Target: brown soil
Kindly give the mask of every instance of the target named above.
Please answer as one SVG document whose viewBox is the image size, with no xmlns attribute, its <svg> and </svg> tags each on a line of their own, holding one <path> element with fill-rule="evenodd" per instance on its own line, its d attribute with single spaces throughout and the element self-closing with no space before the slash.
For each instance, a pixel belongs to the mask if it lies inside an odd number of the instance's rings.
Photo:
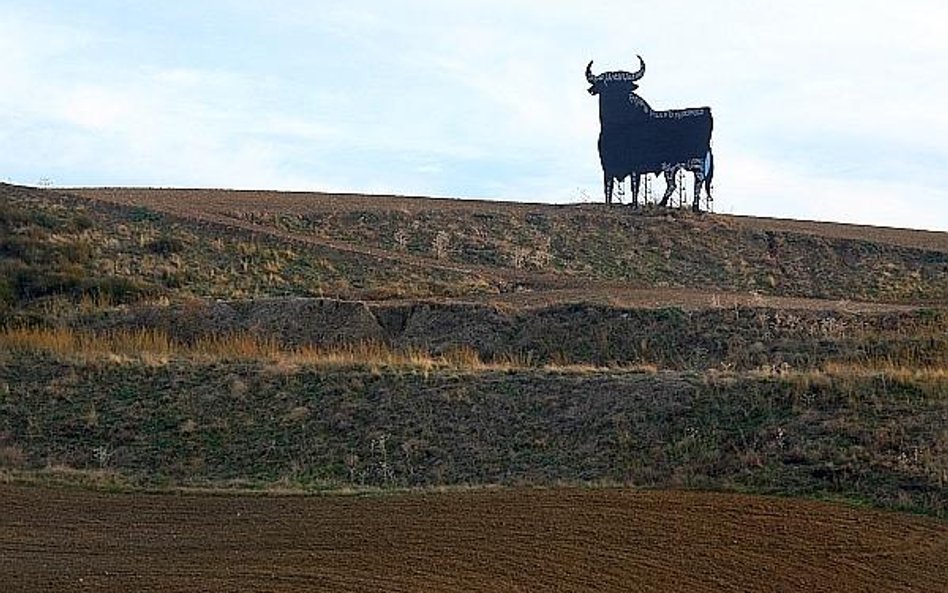
<svg viewBox="0 0 948 593">
<path fill-rule="evenodd" d="M 7 593 L 54 591 L 426 591 L 677 591 L 681 592 L 824 591 L 945 591 L 948 583 L 948 525 L 935 520 L 808 501 L 687 492 L 640 492 L 625 490 L 497 490 L 362 497 L 293 497 L 113 494 L 0 485 L 0 582 Z"/>
</svg>

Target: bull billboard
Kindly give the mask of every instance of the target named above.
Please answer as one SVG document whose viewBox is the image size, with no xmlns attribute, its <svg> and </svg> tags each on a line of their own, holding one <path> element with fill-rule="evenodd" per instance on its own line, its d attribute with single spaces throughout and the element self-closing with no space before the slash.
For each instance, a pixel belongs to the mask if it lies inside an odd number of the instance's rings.
<svg viewBox="0 0 948 593">
<path fill-rule="evenodd" d="M 639 87 L 636 83 L 645 75 L 645 61 L 639 56 L 640 67 L 636 72 L 614 71 L 593 75 L 591 60 L 585 72 L 590 94 L 599 98 L 600 133 L 598 147 L 603 173 L 605 201 L 611 204 L 614 184 L 630 176 L 633 207 L 638 205 L 638 194 L 641 175 L 664 173 L 667 189 L 659 205 L 664 206 L 677 187 L 675 178 L 678 171 L 683 169 L 694 173 L 694 195 L 693 210 L 698 211 L 702 184 L 709 198 L 714 166 L 710 143 L 713 126 L 711 108 L 705 107 L 656 111 L 635 92 Z"/>
</svg>

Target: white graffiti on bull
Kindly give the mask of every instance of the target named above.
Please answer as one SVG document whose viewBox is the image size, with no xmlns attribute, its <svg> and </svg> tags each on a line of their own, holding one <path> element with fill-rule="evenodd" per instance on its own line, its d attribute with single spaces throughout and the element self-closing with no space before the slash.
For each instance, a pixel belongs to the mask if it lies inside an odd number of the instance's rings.
<svg viewBox="0 0 948 593">
<path fill-rule="evenodd" d="M 660 119 L 674 119 L 678 120 L 706 114 L 709 110 L 702 108 L 693 108 L 661 111 L 657 111 L 653 109 L 640 97 L 633 92 L 629 92 L 629 99 L 630 102 L 650 114 L 653 118 Z"/>
</svg>

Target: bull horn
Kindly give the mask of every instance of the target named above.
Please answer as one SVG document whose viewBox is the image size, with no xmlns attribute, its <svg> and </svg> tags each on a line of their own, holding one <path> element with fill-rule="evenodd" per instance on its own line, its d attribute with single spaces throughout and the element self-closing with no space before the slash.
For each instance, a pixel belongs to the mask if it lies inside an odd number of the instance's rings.
<svg viewBox="0 0 948 593">
<path fill-rule="evenodd" d="M 631 81 L 637 81 L 643 77 L 645 73 L 645 63 L 643 59 L 640 55 L 637 55 L 640 61 L 640 69 L 636 72 L 632 74 Z"/>
<path fill-rule="evenodd" d="M 585 73 L 587 80 L 590 84 L 595 84 L 597 80 L 597 77 L 593 75 L 591 69 L 593 62 L 592 59 L 587 66 Z"/>
</svg>

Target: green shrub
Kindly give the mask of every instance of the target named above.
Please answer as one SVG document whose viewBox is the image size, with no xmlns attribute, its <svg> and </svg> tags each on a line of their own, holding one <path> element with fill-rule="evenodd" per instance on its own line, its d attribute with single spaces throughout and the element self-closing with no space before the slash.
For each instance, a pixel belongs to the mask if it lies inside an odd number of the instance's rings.
<svg viewBox="0 0 948 593">
<path fill-rule="evenodd" d="M 22 225 L 28 220 L 26 213 L 10 202 L 5 200 L 0 202 L 0 227 L 10 228 Z"/>
<path fill-rule="evenodd" d="M 80 240 L 64 246 L 59 249 L 62 260 L 75 264 L 87 264 L 93 261 L 95 254 L 95 249 L 91 243 L 84 240 Z"/>
<path fill-rule="evenodd" d="M 185 246 L 183 241 L 175 237 L 165 235 L 153 240 L 146 245 L 146 249 L 153 254 L 162 255 L 169 255 L 173 253 L 178 253 L 184 250 Z"/>
<path fill-rule="evenodd" d="M 157 222 L 162 220 L 161 214 L 140 206 L 132 207 L 129 212 L 128 217 L 131 222 Z"/>
<path fill-rule="evenodd" d="M 157 292 L 156 287 L 133 279 L 114 276 L 107 276 L 99 278 L 92 279 L 83 286 L 83 292 L 91 296 L 104 297 L 111 302 L 119 304 L 126 304 L 139 301 L 148 296 L 153 295 Z"/>
<path fill-rule="evenodd" d="M 77 231 L 82 231 L 90 229 L 94 227 L 95 223 L 91 217 L 84 213 L 78 213 L 72 219 L 72 228 Z"/>
<path fill-rule="evenodd" d="M 72 266 L 59 269 L 42 269 L 24 266 L 16 269 L 12 275 L 12 283 L 17 299 L 22 301 L 60 294 L 75 296 L 81 294 L 85 273 L 81 268 Z"/>
</svg>

